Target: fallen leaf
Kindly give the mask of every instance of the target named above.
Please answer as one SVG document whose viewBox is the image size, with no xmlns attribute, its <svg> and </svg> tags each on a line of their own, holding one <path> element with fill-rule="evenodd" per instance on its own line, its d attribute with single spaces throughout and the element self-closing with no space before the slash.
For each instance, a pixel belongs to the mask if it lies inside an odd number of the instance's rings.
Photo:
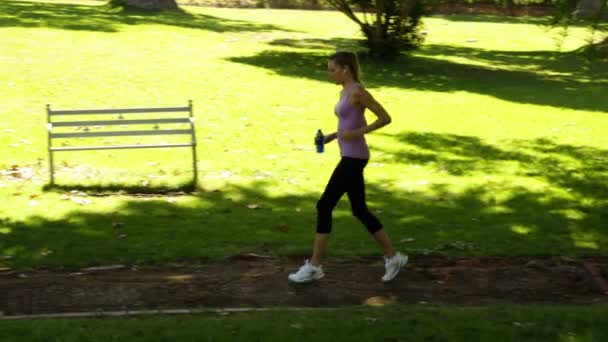
<svg viewBox="0 0 608 342">
<path fill-rule="evenodd" d="M 363 304 L 369 306 L 383 306 L 394 303 L 396 299 L 382 296 L 373 296 L 375 297 L 370 297 L 365 300 Z"/>
<path fill-rule="evenodd" d="M 83 205 L 88 205 L 92 203 L 93 202 L 87 199 L 77 198 L 71 198 L 72 201 L 78 204 Z"/>
<path fill-rule="evenodd" d="M 225 171 L 221 173 L 218 178 L 229 178 L 235 176 L 235 173 L 234 173 L 230 171 Z"/>
<path fill-rule="evenodd" d="M 261 206 L 257 204 L 250 204 L 246 206 L 250 209 L 257 209 L 261 208 Z"/>
<path fill-rule="evenodd" d="M 302 324 L 298 323 L 294 323 L 296 324 L 291 324 L 290 327 L 297 329 L 301 329 L 303 328 Z"/>
<path fill-rule="evenodd" d="M 282 232 L 288 232 L 290 229 L 289 225 L 285 224 L 282 224 L 277 227 L 278 230 Z"/>
<path fill-rule="evenodd" d="M 414 242 L 416 240 L 413 238 L 406 238 L 399 241 L 402 243 Z"/>
</svg>

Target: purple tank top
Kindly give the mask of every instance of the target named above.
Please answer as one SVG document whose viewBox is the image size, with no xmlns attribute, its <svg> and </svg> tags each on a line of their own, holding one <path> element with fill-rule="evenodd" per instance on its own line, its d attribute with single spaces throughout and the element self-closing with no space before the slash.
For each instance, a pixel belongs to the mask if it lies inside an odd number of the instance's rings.
<svg viewBox="0 0 608 342">
<path fill-rule="evenodd" d="M 359 83 L 354 83 L 344 89 L 343 93 L 338 103 L 335 108 L 335 113 L 338 118 L 338 131 L 359 129 L 367 125 L 364 115 L 365 107 L 359 107 L 351 104 L 350 99 L 352 91 Z M 340 147 L 341 156 L 363 159 L 369 159 L 370 155 L 368 146 L 364 137 L 362 137 L 351 140 L 343 140 L 338 137 L 338 143 Z"/>
</svg>

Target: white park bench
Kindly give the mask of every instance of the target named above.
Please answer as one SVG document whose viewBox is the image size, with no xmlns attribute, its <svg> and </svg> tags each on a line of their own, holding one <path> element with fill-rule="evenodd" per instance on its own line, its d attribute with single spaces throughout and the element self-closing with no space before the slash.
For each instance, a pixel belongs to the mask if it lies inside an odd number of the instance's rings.
<svg viewBox="0 0 608 342">
<path fill-rule="evenodd" d="M 197 165 L 195 127 L 191 100 L 187 106 L 181 107 L 146 108 L 109 109 L 69 110 L 54 110 L 47 104 L 48 149 L 49 153 L 50 175 L 51 186 L 55 181 L 55 174 L 53 153 L 58 152 L 94 150 L 127 149 L 162 148 L 187 147 L 192 148 L 194 183 L 195 187 L 197 183 Z M 116 138 L 110 145 L 106 142 L 86 145 L 80 144 L 84 140 L 92 141 L 86 138 L 111 137 L 149 136 L 167 136 L 169 135 L 189 135 L 188 141 L 176 143 L 136 144 L 115 144 Z M 125 130 L 107 130 L 106 127 L 137 127 L 137 125 L 152 125 L 153 129 Z M 168 124 L 188 124 L 187 129 L 160 129 L 160 125 Z M 132 119 L 134 114 L 163 113 L 161 114 L 154 114 L 155 118 Z M 110 115 L 118 113 L 118 118 L 108 119 L 99 119 L 98 115 Z M 68 145 L 57 146 L 53 143 L 59 139 L 68 140 Z M 57 132 L 53 130 L 60 127 L 65 128 L 72 128 L 72 131 L 64 132 Z M 67 121 L 65 117 L 76 117 L 76 120 Z M 175 113 L 182 115 L 175 118 Z M 75 133 L 74 130 L 82 130 Z M 89 120 L 85 120 L 88 115 Z M 129 115 L 129 119 L 124 118 Z"/>
</svg>

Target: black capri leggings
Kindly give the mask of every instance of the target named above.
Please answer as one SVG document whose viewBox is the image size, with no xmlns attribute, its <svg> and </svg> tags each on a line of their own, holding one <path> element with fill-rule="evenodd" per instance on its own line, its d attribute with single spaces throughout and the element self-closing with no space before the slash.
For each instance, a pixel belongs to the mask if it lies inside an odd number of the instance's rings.
<svg viewBox="0 0 608 342">
<path fill-rule="evenodd" d="M 331 232 L 332 224 L 332 214 L 333 210 L 344 193 L 347 193 L 351 206 L 353 215 L 360 220 L 371 234 L 373 234 L 382 228 L 382 224 L 368 209 L 365 198 L 365 186 L 363 174 L 364 169 L 368 162 L 368 159 L 361 159 L 346 157 L 342 158 L 333 172 L 324 192 L 317 203 L 317 233 L 328 234 Z"/>
</svg>

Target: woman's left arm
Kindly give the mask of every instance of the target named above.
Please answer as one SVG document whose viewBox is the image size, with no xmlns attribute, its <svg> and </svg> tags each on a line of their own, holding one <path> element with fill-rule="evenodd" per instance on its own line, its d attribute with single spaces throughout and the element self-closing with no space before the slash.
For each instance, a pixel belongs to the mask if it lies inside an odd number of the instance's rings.
<svg viewBox="0 0 608 342">
<path fill-rule="evenodd" d="M 350 131 L 339 133 L 340 137 L 344 139 L 352 139 L 356 138 L 390 124 L 392 120 L 390 116 L 380 103 L 378 103 L 368 91 L 362 88 L 356 88 L 351 95 L 351 99 L 355 105 L 361 106 L 367 108 L 377 116 L 377 120 L 370 124 L 364 127 Z"/>
</svg>

